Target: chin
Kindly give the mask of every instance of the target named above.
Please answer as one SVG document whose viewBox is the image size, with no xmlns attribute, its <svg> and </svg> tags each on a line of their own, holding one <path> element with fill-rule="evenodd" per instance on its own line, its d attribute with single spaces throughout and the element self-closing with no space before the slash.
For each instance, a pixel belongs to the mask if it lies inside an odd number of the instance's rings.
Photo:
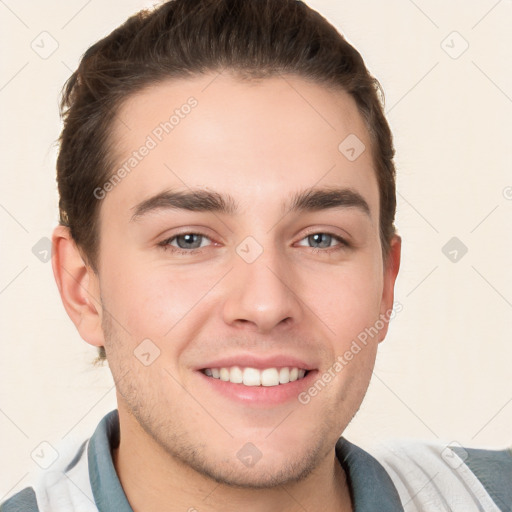
<svg viewBox="0 0 512 512">
<path fill-rule="evenodd" d="M 197 443 L 192 443 L 190 439 L 159 439 L 159 443 L 170 456 L 183 467 L 184 471 L 192 471 L 218 483 L 235 488 L 256 489 L 269 489 L 287 484 L 300 482 L 308 477 L 324 460 L 329 451 L 325 445 L 325 439 L 321 436 L 309 437 L 309 443 L 303 442 L 289 446 L 285 451 L 281 445 L 279 450 L 274 448 L 271 443 L 265 447 L 261 445 L 261 450 L 254 444 L 247 442 L 243 444 L 232 443 L 228 446 L 216 443 L 210 446 L 210 441 L 203 440 Z"/>
<path fill-rule="evenodd" d="M 196 471 L 220 484 L 235 488 L 252 489 L 269 489 L 292 483 L 297 483 L 307 478 L 312 472 L 314 467 L 310 462 L 310 458 L 302 459 L 299 461 L 280 463 L 276 461 L 270 461 L 264 462 L 263 458 L 250 467 L 245 467 L 238 460 L 230 461 L 226 461 L 222 464 L 205 464 L 199 467 L 192 468 Z"/>
</svg>

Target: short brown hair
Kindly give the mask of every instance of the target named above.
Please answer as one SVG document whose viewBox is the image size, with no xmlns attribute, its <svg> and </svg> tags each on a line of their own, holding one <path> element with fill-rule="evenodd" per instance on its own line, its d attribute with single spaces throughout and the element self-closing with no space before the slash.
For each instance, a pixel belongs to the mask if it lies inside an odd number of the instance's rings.
<svg viewBox="0 0 512 512">
<path fill-rule="evenodd" d="M 282 73 L 292 74 L 320 84 L 344 90 L 353 97 L 369 131 L 380 194 L 380 237 L 384 257 L 388 255 L 391 239 L 395 232 L 394 221 L 396 206 L 394 151 L 391 133 L 383 111 L 383 94 L 379 83 L 368 71 L 361 56 L 325 18 L 299 0 L 171 0 L 152 10 L 144 10 L 134 15 L 110 34 L 89 48 L 83 56 L 77 69 L 65 84 L 61 104 L 61 113 L 64 122 L 57 165 L 57 177 L 59 193 L 60 223 L 69 227 L 72 237 L 93 270 L 97 271 L 99 236 L 98 218 L 101 201 L 96 198 L 93 191 L 108 181 L 115 169 L 114 142 L 109 135 L 116 113 L 127 98 L 145 87 L 170 78 L 184 78 L 210 71 L 230 70 L 245 79 L 276 76 Z"/>
</svg>

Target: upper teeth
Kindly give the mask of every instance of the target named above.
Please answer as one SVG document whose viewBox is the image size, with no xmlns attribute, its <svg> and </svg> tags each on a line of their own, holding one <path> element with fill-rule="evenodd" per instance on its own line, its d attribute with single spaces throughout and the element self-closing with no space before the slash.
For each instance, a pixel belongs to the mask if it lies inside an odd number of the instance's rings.
<svg viewBox="0 0 512 512">
<path fill-rule="evenodd" d="M 304 377 L 306 370 L 295 367 L 272 368 L 268 368 L 261 370 L 249 367 L 243 368 L 234 365 L 233 367 L 211 368 L 204 369 L 204 373 L 208 376 L 218 379 L 248 386 L 276 386 L 280 384 L 284 384 L 295 381 Z"/>
</svg>

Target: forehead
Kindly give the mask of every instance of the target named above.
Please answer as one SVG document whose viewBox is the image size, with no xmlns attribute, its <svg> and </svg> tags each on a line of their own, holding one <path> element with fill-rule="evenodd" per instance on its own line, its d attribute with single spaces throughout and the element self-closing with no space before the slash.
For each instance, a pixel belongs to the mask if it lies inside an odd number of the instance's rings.
<svg viewBox="0 0 512 512">
<path fill-rule="evenodd" d="M 364 193 L 368 203 L 377 209 L 378 191 L 367 128 L 352 97 L 343 91 L 330 89 L 294 76 L 285 75 L 259 80 L 243 81 L 225 72 L 208 74 L 187 79 L 169 80 L 148 87 L 127 99 L 118 111 L 111 136 L 115 150 L 116 166 L 111 172 L 123 175 L 110 192 L 102 208 L 129 212 L 134 205 L 166 188 L 185 190 L 189 188 L 226 192 L 238 198 L 241 207 L 279 201 L 291 193 L 318 185 L 352 188 Z"/>
</svg>

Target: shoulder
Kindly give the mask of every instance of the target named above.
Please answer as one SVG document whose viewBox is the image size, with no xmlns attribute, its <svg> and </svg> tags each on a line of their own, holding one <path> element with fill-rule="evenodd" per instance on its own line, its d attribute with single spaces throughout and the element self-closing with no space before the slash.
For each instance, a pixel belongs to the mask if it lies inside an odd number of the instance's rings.
<svg viewBox="0 0 512 512">
<path fill-rule="evenodd" d="M 16 493 L 0 505 L 0 512 L 68 512 L 74 510 L 79 510 L 85 512 L 97 512 L 91 492 L 89 482 L 87 454 L 88 439 L 79 445 L 72 443 L 61 444 L 56 451 L 59 457 L 46 469 L 41 468 L 33 474 L 31 485 Z"/>
<path fill-rule="evenodd" d="M 10 498 L 0 505 L 0 512 L 39 512 L 39 509 L 37 503 L 35 491 L 32 487 L 27 487 L 14 495 Z"/>
<path fill-rule="evenodd" d="M 101 420 L 92 436 L 86 440 L 72 439 L 60 443 L 55 450 L 57 457 L 49 466 L 33 474 L 33 480 L 30 485 L 12 496 L 0 505 L 0 512 L 68 512 L 72 511 L 89 512 L 98 512 L 97 501 L 109 505 L 114 502 L 112 495 L 116 495 L 115 510 L 131 511 L 118 480 L 111 458 L 111 446 L 119 443 L 119 426 L 117 410 L 113 410 Z M 103 508 L 110 510 L 109 506 Z"/>
<path fill-rule="evenodd" d="M 393 440 L 374 448 L 371 452 L 387 471 L 396 487 L 406 510 L 449 510 L 455 506 L 455 510 L 480 511 L 490 512 L 509 511 L 512 500 L 512 453 L 509 449 L 497 450 L 468 448 L 456 443 L 447 444 L 406 440 Z"/>
</svg>

